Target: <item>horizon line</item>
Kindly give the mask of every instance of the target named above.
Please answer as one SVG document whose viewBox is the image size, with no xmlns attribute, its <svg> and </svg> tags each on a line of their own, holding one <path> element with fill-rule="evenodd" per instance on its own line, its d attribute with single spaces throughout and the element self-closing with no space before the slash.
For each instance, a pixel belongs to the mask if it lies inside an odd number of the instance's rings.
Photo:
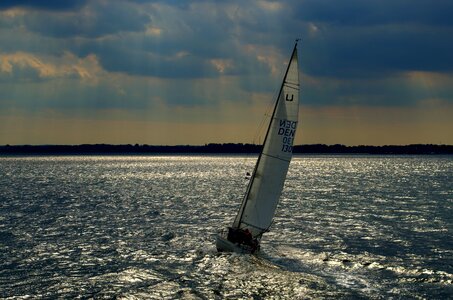
<svg viewBox="0 0 453 300">
<path fill-rule="evenodd" d="M 123 144 L 119 145 L 105 144 L 56 145 L 10 145 L 0 146 L 0 155 L 35 155 L 85 155 L 124 154 L 237 154 L 260 153 L 263 146 L 254 144 L 230 143 L 216 144 L 212 143 L 203 145 L 155 145 Z M 321 144 L 308 144 L 306 145 L 296 145 L 292 147 L 293 154 L 423 154 L 453 154 L 453 145 L 416 144 L 406 145 L 395 145 L 373 146 L 362 145 L 358 146 L 349 146 L 338 144 L 331 145 Z"/>
<path fill-rule="evenodd" d="M 57 147 L 62 146 L 74 147 L 81 146 L 129 146 L 140 147 L 144 146 L 153 147 L 205 147 L 211 145 L 243 145 L 262 146 L 262 144 L 247 143 L 237 142 L 225 142 L 221 143 L 217 142 L 209 142 L 211 143 L 197 144 L 158 144 L 136 143 L 120 143 L 116 144 L 110 143 L 90 143 L 68 144 L 54 144 L 50 143 L 46 144 L 6 144 L 0 145 L 0 147 L 20 147 L 27 146 L 32 147 L 55 146 Z M 309 143 L 305 144 L 296 144 L 292 147 L 305 146 L 313 146 L 317 145 L 332 146 L 355 147 L 392 147 L 421 146 L 453 146 L 453 144 L 435 143 L 420 143 L 398 144 L 384 144 L 380 145 L 366 144 L 361 144 L 349 145 L 338 143 L 333 143 L 329 144 L 325 143 Z"/>
</svg>

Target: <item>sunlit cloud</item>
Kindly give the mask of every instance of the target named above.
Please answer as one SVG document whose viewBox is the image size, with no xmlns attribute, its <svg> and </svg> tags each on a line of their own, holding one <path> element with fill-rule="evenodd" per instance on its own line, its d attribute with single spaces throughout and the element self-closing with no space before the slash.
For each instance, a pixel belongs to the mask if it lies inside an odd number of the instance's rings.
<svg viewBox="0 0 453 300">
<path fill-rule="evenodd" d="M 79 58 L 70 53 L 66 53 L 61 57 L 40 57 L 29 53 L 19 52 L 11 54 L 4 54 L 0 53 L 0 78 L 7 79 L 7 78 L 21 81 L 28 80 L 48 79 L 57 78 L 67 78 L 76 77 L 86 81 L 89 85 L 97 81 L 97 74 L 102 72 L 96 57 L 94 55 L 90 55 L 84 58 Z"/>
<path fill-rule="evenodd" d="M 148 26 L 145 33 L 148 35 L 155 36 L 160 36 L 162 33 L 162 29 L 157 27 L 152 26 Z"/>
<path fill-rule="evenodd" d="M 232 68 L 233 64 L 232 60 L 218 59 L 212 59 L 211 62 L 219 73 L 224 73 L 230 68 Z"/>
<path fill-rule="evenodd" d="M 266 10 L 273 11 L 277 11 L 281 9 L 282 9 L 282 5 L 280 2 L 276 1 L 258 1 L 257 3 L 259 6 L 260 7 Z"/>
</svg>

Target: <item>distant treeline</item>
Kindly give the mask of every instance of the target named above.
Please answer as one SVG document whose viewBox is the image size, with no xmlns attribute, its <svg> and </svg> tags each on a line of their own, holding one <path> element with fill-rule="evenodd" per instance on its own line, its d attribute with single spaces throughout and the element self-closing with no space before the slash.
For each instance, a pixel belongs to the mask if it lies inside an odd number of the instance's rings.
<svg viewBox="0 0 453 300">
<path fill-rule="evenodd" d="M 212 143 L 200 146 L 187 145 L 169 146 L 141 145 L 137 144 L 133 145 L 129 144 L 121 145 L 97 144 L 67 145 L 10 145 L 0 146 L 0 155 L 12 155 L 16 154 L 29 155 L 40 155 L 51 154 L 55 155 L 118 154 L 224 154 L 259 153 L 262 147 L 261 145 L 234 143 L 228 143 L 218 144 Z M 376 146 L 347 146 L 339 144 L 334 145 L 316 144 L 310 145 L 297 145 L 293 147 L 293 153 L 300 154 L 453 154 L 453 145 L 414 144 L 401 146 L 396 145 Z"/>
</svg>

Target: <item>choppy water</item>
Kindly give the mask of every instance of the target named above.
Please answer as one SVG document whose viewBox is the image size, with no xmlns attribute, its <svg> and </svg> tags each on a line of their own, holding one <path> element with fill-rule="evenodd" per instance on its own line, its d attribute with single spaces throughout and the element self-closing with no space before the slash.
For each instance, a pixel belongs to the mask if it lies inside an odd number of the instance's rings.
<svg viewBox="0 0 453 300">
<path fill-rule="evenodd" d="M 453 296 L 453 156 L 317 156 L 295 157 L 291 164 L 285 188 L 272 231 L 264 236 L 261 252 L 258 256 L 216 253 L 213 234 L 220 228 L 230 224 L 237 210 L 247 183 L 244 174 L 252 169 L 256 157 L 222 156 L 199 156 L 95 157 L 0 157 L 0 298 L 44 298 L 211 299 L 238 298 L 261 299 L 322 299 L 357 298 L 386 299 L 390 298 L 443 299 Z"/>
</svg>

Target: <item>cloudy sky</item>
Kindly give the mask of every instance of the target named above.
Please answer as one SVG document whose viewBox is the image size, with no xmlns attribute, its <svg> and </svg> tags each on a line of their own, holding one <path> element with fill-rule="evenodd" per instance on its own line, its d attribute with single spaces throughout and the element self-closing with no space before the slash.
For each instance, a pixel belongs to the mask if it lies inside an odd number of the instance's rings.
<svg viewBox="0 0 453 300">
<path fill-rule="evenodd" d="M 259 126 L 275 98 L 295 39 L 300 37 L 299 54 L 302 90 L 299 128 L 296 144 L 318 143 L 355 145 L 364 144 L 376 145 L 422 143 L 453 144 L 453 0 L 292 0 L 286 1 L 130 0 L 16 1 L 0 0 L 0 144 L 78 144 L 82 143 L 201 144 L 216 142 L 260 142 Z"/>
</svg>

